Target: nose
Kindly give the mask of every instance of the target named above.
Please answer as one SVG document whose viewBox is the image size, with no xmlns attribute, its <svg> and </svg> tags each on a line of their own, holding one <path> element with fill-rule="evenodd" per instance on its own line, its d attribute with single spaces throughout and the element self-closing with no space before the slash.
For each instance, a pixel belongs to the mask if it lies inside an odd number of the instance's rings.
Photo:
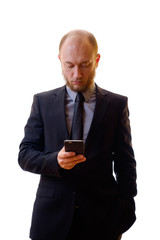
<svg viewBox="0 0 160 240">
<path fill-rule="evenodd" d="M 75 78 L 78 79 L 82 77 L 80 67 L 76 65 L 74 68 L 74 73 L 73 73 Z"/>
</svg>

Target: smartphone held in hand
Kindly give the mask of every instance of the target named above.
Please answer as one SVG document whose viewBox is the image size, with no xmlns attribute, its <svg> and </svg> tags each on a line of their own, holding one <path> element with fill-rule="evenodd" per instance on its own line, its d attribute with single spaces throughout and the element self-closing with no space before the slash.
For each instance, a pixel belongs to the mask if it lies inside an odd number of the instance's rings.
<svg viewBox="0 0 160 240">
<path fill-rule="evenodd" d="M 64 141 L 65 151 L 68 152 L 75 152 L 77 156 L 79 154 L 84 155 L 84 141 L 82 140 L 66 140 Z"/>
</svg>

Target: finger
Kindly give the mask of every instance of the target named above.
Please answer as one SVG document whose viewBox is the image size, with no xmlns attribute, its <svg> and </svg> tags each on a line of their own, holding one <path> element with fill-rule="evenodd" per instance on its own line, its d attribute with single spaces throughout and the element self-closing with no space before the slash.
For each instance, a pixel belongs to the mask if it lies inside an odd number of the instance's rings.
<svg viewBox="0 0 160 240">
<path fill-rule="evenodd" d="M 82 155 L 83 156 L 79 155 L 78 158 L 73 157 L 75 158 L 65 159 L 61 160 L 60 164 L 62 168 L 67 169 L 71 169 L 76 165 L 85 161 L 86 161 L 86 158 Z"/>
<path fill-rule="evenodd" d="M 85 158 L 84 157 L 83 155 L 73 155 L 75 156 L 71 156 L 67 158 L 63 159 L 65 161 L 69 163 L 72 163 L 73 161 L 73 163 L 77 161 L 81 161 Z"/>
<path fill-rule="evenodd" d="M 73 164 L 74 164 L 75 166 L 76 162 L 80 162 L 83 161 L 84 157 L 83 155 L 79 155 L 75 156 L 66 158 L 68 157 L 61 158 L 63 157 L 60 158 L 59 156 L 58 161 L 60 165 L 61 166 L 67 166 L 68 165 L 69 166 Z"/>
<path fill-rule="evenodd" d="M 74 156 L 75 156 L 75 152 L 66 152 L 64 148 L 64 146 L 58 154 L 58 158 L 61 159 L 68 158 Z"/>
<path fill-rule="evenodd" d="M 78 164 L 86 161 L 86 158 L 84 156 L 83 158 L 76 160 L 74 160 L 70 162 L 68 162 L 69 166 L 73 165 L 74 166 Z"/>
<path fill-rule="evenodd" d="M 76 160 L 69 162 L 67 162 L 64 166 L 64 168 L 70 170 L 71 169 L 76 165 L 85 161 L 86 161 L 86 158 L 84 157 L 78 160 Z"/>
<path fill-rule="evenodd" d="M 75 156 L 75 152 L 64 152 L 61 156 L 61 158 L 65 159 L 66 158 L 67 159 L 76 157 Z"/>
<path fill-rule="evenodd" d="M 74 166 L 75 165 L 79 163 L 85 162 L 86 160 L 86 158 L 84 156 L 83 158 L 76 160 L 73 161 Z"/>
</svg>

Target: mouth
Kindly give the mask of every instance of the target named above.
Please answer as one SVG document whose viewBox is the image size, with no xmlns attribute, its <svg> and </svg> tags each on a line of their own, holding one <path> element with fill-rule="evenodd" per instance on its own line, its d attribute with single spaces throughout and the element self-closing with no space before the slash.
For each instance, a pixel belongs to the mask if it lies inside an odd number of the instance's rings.
<svg viewBox="0 0 160 240">
<path fill-rule="evenodd" d="M 76 80 L 71 82 L 73 83 L 71 84 L 78 85 L 82 85 L 83 83 L 83 81 L 81 80 Z"/>
</svg>

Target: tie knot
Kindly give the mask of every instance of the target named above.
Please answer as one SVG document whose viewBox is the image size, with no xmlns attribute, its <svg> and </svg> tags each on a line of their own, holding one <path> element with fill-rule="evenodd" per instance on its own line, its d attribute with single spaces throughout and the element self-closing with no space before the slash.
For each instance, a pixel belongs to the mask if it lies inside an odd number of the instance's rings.
<svg viewBox="0 0 160 240">
<path fill-rule="evenodd" d="M 83 94 L 80 92 L 78 92 L 78 93 L 75 100 L 77 102 L 83 102 L 85 100 Z"/>
</svg>

